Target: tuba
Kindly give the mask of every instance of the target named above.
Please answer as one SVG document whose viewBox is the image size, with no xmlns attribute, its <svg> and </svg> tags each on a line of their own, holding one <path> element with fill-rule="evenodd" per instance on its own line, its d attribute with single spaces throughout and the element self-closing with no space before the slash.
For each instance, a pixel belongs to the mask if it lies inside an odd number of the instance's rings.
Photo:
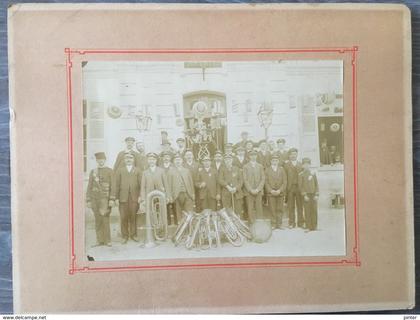
<svg viewBox="0 0 420 320">
<path fill-rule="evenodd" d="M 153 190 L 147 195 L 146 202 L 146 234 L 145 247 L 151 247 L 155 246 L 155 240 L 162 241 L 166 240 L 168 236 L 168 228 L 167 215 L 166 198 L 165 193 L 159 190 Z"/>
</svg>

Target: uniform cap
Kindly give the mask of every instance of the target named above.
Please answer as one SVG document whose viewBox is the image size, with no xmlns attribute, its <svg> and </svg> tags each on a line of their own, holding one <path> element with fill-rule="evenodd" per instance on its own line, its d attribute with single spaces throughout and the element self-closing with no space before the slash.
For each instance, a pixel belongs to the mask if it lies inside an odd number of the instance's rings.
<svg viewBox="0 0 420 320">
<path fill-rule="evenodd" d="M 147 152 L 147 158 L 153 158 L 157 159 L 158 157 L 158 155 L 157 154 L 153 152 L 149 152 L 148 154 Z"/>
<path fill-rule="evenodd" d="M 285 139 L 281 138 L 280 137 L 277 141 L 277 143 L 285 143 L 286 142 Z"/>
<path fill-rule="evenodd" d="M 106 159 L 106 156 L 104 152 L 97 152 L 96 154 L 95 152 L 95 157 L 97 160 L 102 159 Z"/>
<path fill-rule="evenodd" d="M 306 164 L 311 164 L 311 159 L 307 157 L 306 157 L 302 159 L 302 164 L 308 163 Z"/>
<path fill-rule="evenodd" d="M 133 141 L 134 143 L 135 139 L 134 137 L 126 137 L 125 140 L 125 142 L 132 141 Z"/>
</svg>

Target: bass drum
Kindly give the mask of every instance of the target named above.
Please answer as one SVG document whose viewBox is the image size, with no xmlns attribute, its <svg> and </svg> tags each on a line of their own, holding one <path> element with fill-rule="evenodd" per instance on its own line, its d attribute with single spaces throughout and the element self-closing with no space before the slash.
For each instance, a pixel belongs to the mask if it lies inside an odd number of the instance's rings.
<svg viewBox="0 0 420 320">
<path fill-rule="evenodd" d="M 272 234 L 271 221 L 270 219 L 256 219 L 256 220 L 253 225 L 252 223 L 251 229 L 252 237 L 254 242 L 261 243 L 267 242 L 270 238 Z"/>
</svg>

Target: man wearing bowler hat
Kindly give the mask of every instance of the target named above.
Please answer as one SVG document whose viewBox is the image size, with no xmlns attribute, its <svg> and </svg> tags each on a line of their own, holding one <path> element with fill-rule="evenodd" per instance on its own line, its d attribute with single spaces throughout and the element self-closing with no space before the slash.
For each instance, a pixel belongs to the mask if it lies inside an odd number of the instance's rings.
<svg viewBox="0 0 420 320">
<path fill-rule="evenodd" d="M 133 165 L 137 167 L 141 166 L 139 162 L 139 154 L 138 152 L 134 150 L 135 139 L 132 137 L 126 137 L 125 140 L 126 145 L 126 149 L 118 153 L 113 169 L 115 173 L 119 168 L 126 166 L 125 165 L 125 154 L 128 153 L 132 154 L 134 156 L 134 160 Z"/>
<path fill-rule="evenodd" d="M 195 185 L 198 191 L 198 197 L 199 207 L 197 211 L 201 212 L 202 210 L 206 209 L 217 210 L 217 202 L 221 200 L 220 193 L 220 188 L 217 181 L 217 170 L 211 166 L 211 160 L 209 156 L 205 156 L 202 160 L 203 167 L 200 167 L 197 172 L 195 181 Z"/>
<path fill-rule="evenodd" d="M 110 224 L 109 217 L 111 212 L 111 208 L 114 204 L 114 197 L 110 194 L 113 186 L 114 180 L 113 170 L 110 168 L 105 166 L 106 157 L 104 152 L 99 152 L 95 154 L 97 167 L 90 172 L 86 195 L 87 207 L 92 209 L 95 219 L 96 243 L 94 246 L 106 245 L 111 247 L 110 228 Z"/>
<path fill-rule="evenodd" d="M 263 216 L 262 198 L 265 181 L 265 177 L 264 170 L 263 166 L 257 162 L 257 151 L 253 150 L 249 152 L 250 160 L 243 168 L 243 175 L 245 190 L 247 209 L 248 216 L 250 224 L 253 224 L 257 218 L 262 218 Z"/>
<path fill-rule="evenodd" d="M 125 165 L 116 170 L 115 181 L 114 196 L 120 212 L 121 234 L 123 239 L 122 242 L 123 244 L 127 243 L 128 239 L 138 242 L 137 237 L 137 231 L 136 214 L 138 210 L 140 201 L 140 192 L 142 176 L 142 169 L 134 167 L 134 155 L 128 152 L 124 156 Z"/>
</svg>

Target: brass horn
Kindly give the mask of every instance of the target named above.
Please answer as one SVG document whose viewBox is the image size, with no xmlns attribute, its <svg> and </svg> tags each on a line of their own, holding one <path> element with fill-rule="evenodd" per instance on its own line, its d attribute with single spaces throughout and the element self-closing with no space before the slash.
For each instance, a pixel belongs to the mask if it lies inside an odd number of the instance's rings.
<svg viewBox="0 0 420 320">
<path fill-rule="evenodd" d="M 167 220 L 166 197 L 164 192 L 157 190 L 155 190 L 150 192 L 147 196 L 146 201 L 146 234 L 145 247 L 153 247 L 156 245 L 155 240 L 162 241 L 166 240 L 168 236 L 168 224 Z"/>
</svg>

